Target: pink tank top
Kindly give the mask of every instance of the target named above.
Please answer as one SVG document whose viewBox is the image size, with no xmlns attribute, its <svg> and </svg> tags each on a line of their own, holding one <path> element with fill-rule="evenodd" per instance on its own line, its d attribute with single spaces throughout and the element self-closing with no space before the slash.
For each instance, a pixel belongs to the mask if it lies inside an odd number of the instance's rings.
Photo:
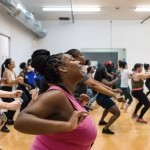
<svg viewBox="0 0 150 150">
<path fill-rule="evenodd" d="M 90 115 L 88 115 L 85 120 L 80 123 L 76 129 L 70 132 L 60 133 L 51 134 L 41 135 L 37 135 L 34 141 L 33 145 L 31 149 L 34 150 L 90 150 L 91 144 L 94 143 L 95 137 L 96 139 L 97 132 L 96 128 L 94 124 L 93 120 Z M 69 94 L 61 88 L 57 86 L 53 86 L 48 90 L 58 90 L 65 94 L 65 95 L 72 104 L 76 110 L 80 111 L 83 110 L 85 111 L 85 109 L 77 102 L 73 96 Z"/>
</svg>

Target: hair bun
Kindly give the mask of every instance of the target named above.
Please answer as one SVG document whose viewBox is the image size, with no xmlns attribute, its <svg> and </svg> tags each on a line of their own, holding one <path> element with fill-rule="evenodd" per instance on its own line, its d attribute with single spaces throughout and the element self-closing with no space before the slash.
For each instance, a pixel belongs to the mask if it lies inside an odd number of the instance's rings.
<svg viewBox="0 0 150 150">
<path fill-rule="evenodd" d="M 42 74 L 49 58 L 50 56 L 50 52 L 48 50 L 44 49 L 39 49 L 35 51 L 34 51 L 32 55 L 31 54 L 32 61 L 31 66 L 36 69 L 34 70 L 37 71 Z"/>
<path fill-rule="evenodd" d="M 44 56 L 48 56 L 49 57 L 50 56 L 50 52 L 48 50 L 44 49 L 39 49 L 35 51 L 34 51 L 31 57 L 42 55 Z"/>
</svg>

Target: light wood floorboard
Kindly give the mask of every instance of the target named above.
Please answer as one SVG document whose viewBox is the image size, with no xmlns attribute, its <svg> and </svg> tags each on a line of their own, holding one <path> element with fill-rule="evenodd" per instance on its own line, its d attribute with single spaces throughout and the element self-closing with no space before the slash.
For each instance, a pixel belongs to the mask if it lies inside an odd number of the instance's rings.
<svg viewBox="0 0 150 150">
<path fill-rule="evenodd" d="M 92 150 L 149 150 L 150 148 L 150 114 L 149 110 L 145 116 L 145 118 L 148 122 L 148 124 L 144 124 L 136 123 L 135 119 L 131 119 L 131 115 L 135 106 L 135 99 L 130 108 L 129 109 L 127 113 L 123 113 L 123 110 L 121 110 L 121 115 L 119 119 L 112 125 L 110 129 L 112 129 L 115 133 L 115 135 L 110 135 L 102 134 L 101 131 L 103 127 L 97 125 L 101 116 L 102 112 L 103 109 L 95 104 L 93 107 L 93 111 L 90 112 L 94 119 L 96 124 L 98 133 L 97 138 L 92 148 Z M 29 150 L 34 138 L 34 136 L 20 133 L 13 128 L 13 126 L 8 126 L 11 131 L 10 133 L 6 133 L 0 132 L 0 145 L 2 146 L 2 150 Z M 105 121 L 107 121 L 110 116 L 109 114 Z M 120 104 L 117 105 L 120 106 Z"/>
</svg>

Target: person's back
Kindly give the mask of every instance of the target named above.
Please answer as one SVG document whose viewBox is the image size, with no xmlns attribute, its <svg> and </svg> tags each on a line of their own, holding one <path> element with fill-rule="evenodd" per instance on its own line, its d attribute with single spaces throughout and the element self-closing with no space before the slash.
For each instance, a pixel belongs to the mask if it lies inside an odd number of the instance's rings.
<svg viewBox="0 0 150 150">
<path fill-rule="evenodd" d="M 74 92 L 74 95 L 77 100 L 79 100 L 79 98 L 81 94 L 86 94 L 87 90 L 87 86 L 85 85 L 83 81 L 80 81 L 76 86 L 76 88 Z"/>
<path fill-rule="evenodd" d="M 100 64 L 96 70 L 94 78 L 95 80 L 101 82 L 102 78 L 103 79 L 109 80 L 105 71 L 103 70 L 105 70 L 104 66 L 101 65 Z M 94 96 L 97 92 L 93 90 Z M 97 93 L 103 95 L 105 94 L 99 93 Z"/>
<path fill-rule="evenodd" d="M 130 73 L 127 69 L 123 69 L 122 71 L 121 69 L 121 88 L 127 88 L 128 86 L 128 82 L 130 78 Z"/>
<path fill-rule="evenodd" d="M 150 93 L 150 78 L 147 78 L 145 82 L 146 88 L 147 86 L 148 92 L 146 94 L 147 97 Z M 145 62 L 144 66 L 145 72 L 147 75 L 150 71 L 150 64 L 146 64 Z"/>
<path fill-rule="evenodd" d="M 108 128 L 116 121 L 116 119 L 120 116 L 120 112 L 117 106 L 113 100 L 108 96 L 106 94 L 98 93 L 97 98 L 96 96 L 96 101 L 98 105 L 104 108 L 104 110 L 101 118 L 99 122 L 99 125 L 105 125 L 104 129 L 103 127 L 102 133 L 109 134 L 113 134 L 115 133 Z M 117 81 L 116 79 L 111 82 L 108 81 L 107 76 L 106 68 L 103 66 L 99 66 L 99 67 L 96 71 L 94 79 L 102 83 L 107 86 L 111 86 Z M 113 114 L 111 118 L 110 118 L 108 122 L 104 122 L 106 121 L 104 120 L 108 113 L 109 111 L 112 115 Z"/>
<path fill-rule="evenodd" d="M 37 86 L 35 80 L 36 75 L 33 67 L 31 67 L 31 62 L 32 62 L 30 58 L 27 63 L 28 67 L 28 69 L 26 73 L 26 78 L 27 76 L 28 84 L 33 88 L 31 89 L 35 89 Z"/>
<path fill-rule="evenodd" d="M 125 112 L 127 112 L 127 110 L 130 104 L 132 103 L 133 99 L 131 95 L 130 90 L 128 83 L 128 82 L 131 77 L 131 73 L 129 72 L 127 63 L 124 61 L 120 61 L 119 63 L 121 78 L 121 84 L 120 86 L 122 91 L 122 95 L 126 96 L 125 97 L 125 101 L 122 103 L 121 108 L 122 109 L 124 109 L 124 105 L 125 107 L 124 113 Z"/>
<path fill-rule="evenodd" d="M 49 86 L 45 78 L 46 77 L 42 77 L 41 81 L 40 81 L 39 94 L 38 92 L 39 95 L 44 93 L 45 92 L 49 89 Z"/>
<path fill-rule="evenodd" d="M 33 85 L 31 86 L 35 86 L 35 78 L 34 80 L 35 73 L 32 71 L 28 72 L 26 74 L 28 82 L 28 84 Z"/>
<path fill-rule="evenodd" d="M 148 74 L 142 73 L 143 65 L 140 63 L 136 63 L 134 66 L 134 73 L 133 73 L 131 82 L 132 84 L 132 96 L 136 98 L 138 101 L 138 102 L 132 115 L 133 119 L 134 117 L 138 117 L 136 121 L 140 123 L 146 123 L 148 122 L 143 119 L 144 114 L 146 113 L 149 108 L 150 104 L 148 99 L 144 92 L 143 91 L 144 82 L 143 79 L 150 78 L 150 74 Z M 142 106 L 144 106 L 141 110 L 140 115 L 139 113 L 139 117 L 137 114 L 139 110 Z"/>
</svg>

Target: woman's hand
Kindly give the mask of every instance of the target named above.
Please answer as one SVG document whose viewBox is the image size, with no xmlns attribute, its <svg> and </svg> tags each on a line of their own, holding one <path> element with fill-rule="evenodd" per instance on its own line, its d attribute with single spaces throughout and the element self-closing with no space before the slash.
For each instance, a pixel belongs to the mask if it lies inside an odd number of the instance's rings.
<svg viewBox="0 0 150 150">
<path fill-rule="evenodd" d="M 117 93 L 122 93 L 122 90 L 118 88 L 119 89 L 112 89 L 112 92 Z"/>
<path fill-rule="evenodd" d="M 19 101 L 14 101 L 10 103 L 6 103 L 6 109 L 11 110 L 15 110 L 19 109 L 22 103 Z"/>
<path fill-rule="evenodd" d="M 69 123 L 69 131 L 71 131 L 77 128 L 78 124 L 80 123 L 87 117 L 88 113 L 89 112 L 81 111 L 74 111 L 72 114 L 72 115 L 68 123 Z"/>
<path fill-rule="evenodd" d="M 11 92 L 9 97 L 12 98 L 17 98 L 21 97 L 23 92 L 20 90 L 15 90 L 17 91 L 13 91 Z"/>
<path fill-rule="evenodd" d="M 16 78 L 17 83 L 21 83 L 19 84 L 23 83 L 23 78 L 21 77 L 17 77 L 17 80 Z"/>
<path fill-rule="evenodd" d="M 121 102 L 125 101 L 123 97 L 119 95 L 116 94 L 114 98 L 119 102 Z"/>
<path fill-rule="evenodd" d="M 84 105 L 88 104 L 90 98 L 89 97 L 87 94 L 81 94 L 79 100 L 79 102 L 81 106 L 86 106 Z"/>
<path fill-rule="evenodd" d="M 30 85 L 27 85 L 28 90 L 30 91 L 32 88 Z"/>
</svg>

